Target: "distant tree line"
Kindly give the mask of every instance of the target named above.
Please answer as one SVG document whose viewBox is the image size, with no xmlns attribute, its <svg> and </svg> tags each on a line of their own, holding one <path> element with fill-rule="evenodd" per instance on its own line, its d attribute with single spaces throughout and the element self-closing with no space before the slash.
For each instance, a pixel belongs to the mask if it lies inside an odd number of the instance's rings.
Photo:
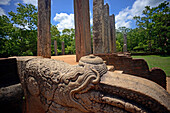
<svg viewBox="0 0 170 113">
<path fill-rule="evenodd" d="M 123 33 L 126 33 L 127 35 L 127 47 L 129 52 L 150 52 L 152 53 L 157 52 L 163 54 L 165 54 L 170 53 L 170 11 L 169 2 L 167 2 L 165 1 L 157 6 L 157 7 L 150 8 L 150 6 L 146 6 L 141 17 L 139 16 L 135 16 L 134 18 L 136 21 L 137 28 L 133 29 L 131 29 L 124 27 L 120 27 L 119 30 L 118 28 L 116 33 L 117 39 L 117 49 L 118 51 L 122 51 L 123 43 Z"/>
<path fill-rule="evenodd" d="M 166 54 L 170 52 L 170 13 L 169 2 L 165 1 L 156 7 L 150 8 L 150 6 L 146 6 L 141 17 L 136 15 L 134 18 L 136 21 L 137 28 L 131 29 L 125 27 L 121 27 L 116 30 L 116 36 L 117 40 L 116 42 L 117 48 L 117 52 L 121 52 L 123 49 L 123 34 L 126 33 L 127 35 L 127 47 L 129 52 L 157 52 Z M 17 11 L 16 13 L 12 11 L 8 13 L 9 17 L 5 15 L 0 16 L 0 57 L 19 56 L 33 55 L 36 56 L 37 54 L 37 20 L 38 16 L 37 14 L 37 10 L 35 6 L 30 4 L 23 5 L 18 3 Z M 65 29 L 60 32 L 55 25 L 51 25 L 51 54 L 54 55 L 54 40 L 56 40 L 58 48 L 57 47 L 58 54 L 61 54 L 61 44 L 63 40 L 65 43 L 65 54 L 75 54 L 75 29 Z M 91 29 L 91 37 L 93 37 L 92 32 L 92 26 Z"/>
</svg>

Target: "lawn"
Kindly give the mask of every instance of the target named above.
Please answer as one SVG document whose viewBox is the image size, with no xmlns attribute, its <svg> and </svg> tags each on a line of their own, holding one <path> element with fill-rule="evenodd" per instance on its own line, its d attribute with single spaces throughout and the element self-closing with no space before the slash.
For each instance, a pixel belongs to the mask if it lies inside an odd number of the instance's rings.
<svg viewBox="0 0 170 113">
<path fill-rule="evenodd" d="M 166 56 L 152 55 L 148 55 L 144 56 L 131 56 L 134 58 L 140 58 L 145 59 L 145 62 L 146 60 L 149 66 L 149 70 L 150 69 L 153 67 L 158 67 L 165 71 L 166 75 L 166 76 L 170 77 L 170 56 Z"/>
</svg>

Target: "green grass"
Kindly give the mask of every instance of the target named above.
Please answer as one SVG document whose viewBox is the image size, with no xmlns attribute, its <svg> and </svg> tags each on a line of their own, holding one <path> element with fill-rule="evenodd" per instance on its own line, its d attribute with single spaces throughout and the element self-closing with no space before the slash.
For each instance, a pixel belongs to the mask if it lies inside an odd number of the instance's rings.
<svg viewBox="0 0 170 113">
<path fill-rule="evenodd" d="M 152 67 L 158 67 L 165 71 L 166 75 L 166 76 L 170 77 L 170 56 L 166 56 L 154 55 L 148 55 L 144 56 L 131 56 L 134 58 L 140 58 L 145 59 L 145 60 L 148 64 L 150 70 Z"/>
</svg>

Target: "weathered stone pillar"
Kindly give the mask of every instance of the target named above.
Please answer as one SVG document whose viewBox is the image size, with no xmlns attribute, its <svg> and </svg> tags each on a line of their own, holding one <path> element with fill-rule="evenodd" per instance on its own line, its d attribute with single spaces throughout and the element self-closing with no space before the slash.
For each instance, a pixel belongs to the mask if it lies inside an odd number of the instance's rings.
<svg viewBox="0 0 170 113">
<path fill-rule="evenodd" d="M 93 0 L 93 54 L 102 53 L 104 52 L 103 44 L 102 33 L 103 35 L 102 29 L 103 23 L 102 25 L 103 15 L 103 8 L 104 0 Z"/>
<path fill-rule="evenodd" d="M 65 45 L 63 40 L 62 45 L 62 55 L 65 55 Z"/>
<path fill-rule="evenodd" d="M 42 56 L 47 58 L 51 58 L 51 39 L 50 28 L 51 12 L 51 0 L 38 0 L 38 33 L 37 48 L 37 54 L 38 56 Z"/>
<path fill-rule="evenodd" d="M 111 53 L 116 53 L 116 37 L 115 24 L 115 18 L 114 14 L 110 16 L 110 28 L 111 34 L 110 32 L 111 36 Z"/>
<path fill-rule="evenodd" d="M 81 57 L 86 55 L 91 54 L 91 41 L 90 26 L 90 22 L 89 5 L 89 0 L 74 0 L 74 6 L 75 22 L 75 31 L 76 47 L 76 61 L 78 62 Z"/>
<path fill-rule="evenodd" d="M 55 56 L 59 55 L 58 54 L 57 49 L 57 42 L 58 41 L 54 40 L 54 48 Z"/>
<path fill-rule="evenodd" d="M 127 52 L 127 36 L 128 35 L 124 34 L 124 43 L 123 48 L 123 52 Z"/>
<path fill-rule="evenodd" d="M 109 6 L 106 2 L 106 6 L 105 4 L 103 8 L 103 13 L 102 28 L 102 36 L 103 34 L 102 38 L 103 42 L 103 46 L 104 50 L 103 53 L 110 53 L 111 40 L 110 27 L 109 12 Z"/>
<path fill-rule="evenodd" d="M 38 0 L 38 33 L 37 48 L 37 54 L 38 56 L 42 56 L 47 58 L 51 58 L 51 39 L 50 28 L 51 12 L 51 0 Z"/>
</svg>

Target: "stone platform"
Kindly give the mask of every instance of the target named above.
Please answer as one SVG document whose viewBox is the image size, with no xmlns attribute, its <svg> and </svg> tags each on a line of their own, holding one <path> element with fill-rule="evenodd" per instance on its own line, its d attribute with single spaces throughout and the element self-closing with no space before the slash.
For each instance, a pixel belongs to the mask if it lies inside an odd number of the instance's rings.
<svg viewBox="0 0 170 113">
<path fill-rule="evenodd" d="M 76 61 L 76 55 L 62 55 L 58 56 L 51 56 L 51 59 L 54 59 L 66 62 L 67 63 L 72 65 L 76 65 L 79 63 L 77 62 Z M 167 90 L 170 94 L 170 77 L 167 77 L 166 81 L 167 79 Z M 116 70 L 114 71 L 115 75 L 117 73 L 122 73 L 122 71 Z"/>
</svg>

